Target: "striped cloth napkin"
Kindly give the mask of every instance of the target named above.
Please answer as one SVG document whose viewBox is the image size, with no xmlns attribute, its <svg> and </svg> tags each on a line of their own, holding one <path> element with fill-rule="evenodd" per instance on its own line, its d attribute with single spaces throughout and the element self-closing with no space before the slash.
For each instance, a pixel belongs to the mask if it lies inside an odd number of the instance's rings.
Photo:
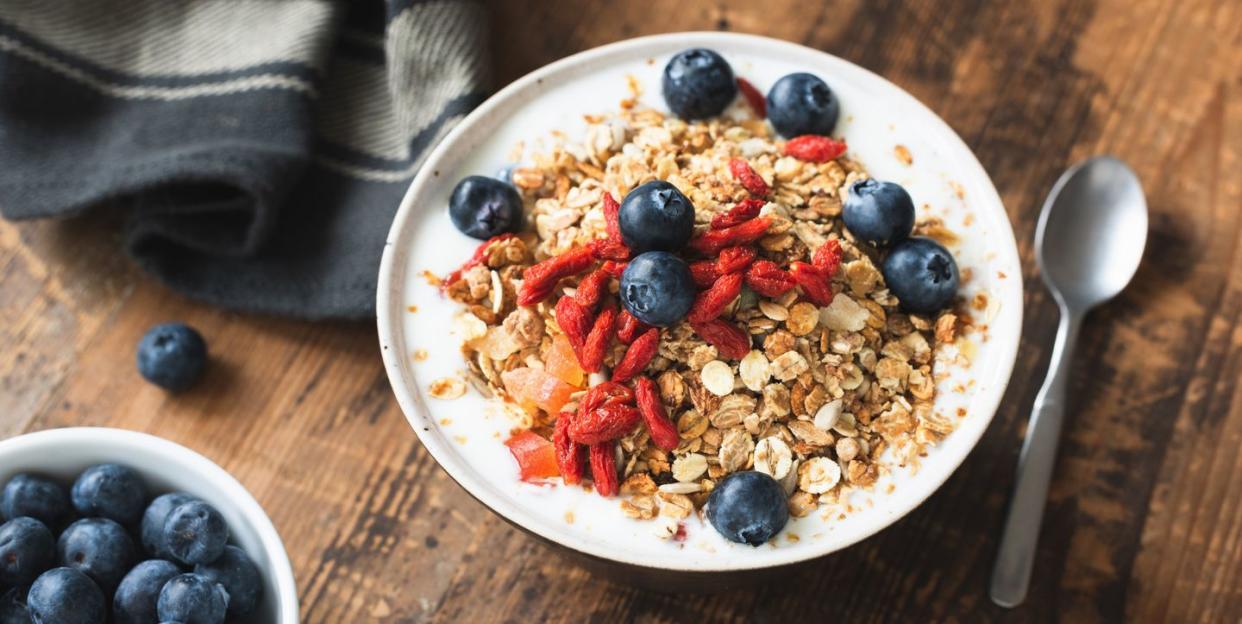
<svg viewBox="0 0 1242 624">
<path fill-rule="evenodd" d="M 479 4 L 462 0 L 357 0 L 349 3 L 320 0 L 93 0 L 86 2 L 3 0 L 0 4 L 0 213 L 13 220 L 71 216 L 93 209 L 125 211 L 125 248 L 139 264 L 177 291 L 222 307 L 307 318 L 361 318 L 373 315 L 378 264 L 392 216 L 422 158 L 462 116 L 483 99 L 486 79 L 485 16 Z"/>
</svg>

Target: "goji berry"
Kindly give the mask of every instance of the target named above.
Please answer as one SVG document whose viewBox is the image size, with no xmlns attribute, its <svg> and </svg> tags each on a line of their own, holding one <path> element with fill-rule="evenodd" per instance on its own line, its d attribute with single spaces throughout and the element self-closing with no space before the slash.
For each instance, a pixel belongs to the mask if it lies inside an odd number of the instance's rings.
<svg viewBox="0 0 1242 624">
<path fill-rule="evenodd" d="M 760 119 L 766 118 L 766 102 L 765 97 L 755 86 L 745 79 L 738 77 L 736 80 L 738 88 L 741 94 L 755 113 Z"/>
<path fill-rule="evenodd" d="M 569 424 L 569 435 L 572 440 L 580 444 L 594 444 L 618 439 L 632 432 L 640 418 L 638 410 L 633 406 L 607 403 L 586 412 L 580 412 Z"/>
<path fill-rule="evenodd" d="M 814 266 L 803 262 L 795 262 L 791 264 L 790 273 L 809 301 L 820 307 L 831 304 L 833 296 L 827 275 Z"/>
<path fill-rule="evenodd" d="M 796 283 L 791 275 L 773 262 L 768 260 L 758 260 L 751 265 L 747 271 L 745 277 L 746 284 L 758 294 L 768 297 L 778 297 L 795 287 Z"/>
<path fill-rule="evenodd" d="M 722 229 L 740 224 L 756 217 L 766 203 L 763 199 L 747 198 L 737 204 L 724 213 L 715 214 L 712 218 L 710 227 L 715 230 Z"/>
<path fill-rule="evenodd" d="M 659 341 L 659 329 L 652 328 L 648 330 L 630 344 L 621 360 L 614 368 L 612 374 L 612 381 L 621 382 L 627 381 L 644 370 L 658 351 Z"/>
<path fill-rule="evenodd" d="M 703 289 L 709 288 L 716 281 L 720 274 L 718 270 L 717 262 L 712 260 L 704 260 L 691 263 L 688 266 L 692 279 L 698 288 Z"/>
<path fill-rule="evenodd" d="M 766 232 L 771 223 L 770 217 L 759 217 L 734 226 L 717 230 L 709 230 L 688 242 L 688 246 L 705 256 L 715 256 L 726 247 L 750 243 L 762 237 Z"/>
<path fill-rule="evenodd" d="M 717 318 L 728 304 L 740 294 L 743 282 L 743 275 L 739 273 L 728 275 L 723 275 L 709 288 L 700 292 L 686 317 L 691 322 L 702 322 Z"/>
<path fill-rule="evenodd" d="M 603 210 L 608 238 L 619 242 L 623 240 L 620 228 L 619 219 L 619 215 L 620 205 L 610 193 L 605 192 L 603 198 Z"/>
<path fill-rule="evenodd" d="M 606 260 L 624 261 L 629 259 L 631 252 L 629 248 L 624 243 L 607 239 L 597 239 L 590 242 L 588 246 L 594 256 L 599 259 Z"/>
<path fill-rule="evenodd" d="M 677 428 L 668 417 L 655 383 L 649 377 L 637 377 L 634 382 L 635 397 L 639 411 L 648 429 L 652 441 L 660 448 L 667 451 L 672 451 L 680 445 L 680 435 Z"/>
<path fill-rule="evenodd" d="M 788 140 L 785 145 L 784 154 L 808 162 L 823 163 L 836 159 L 847 151 L 847 144 L 843 141 L 838 141 L 829 137 L 817 135 L 804 135 Z"/>
<path fill-rule="evenodd" d="M 564 483 L 569 484 L 576 484 L 582 480 L 585 470 L 586 448 L 572 441 L 568 429 L 575 415 L 573 412 L 561 412 L 556 420 L 552 439 L 555 450 L 557 464 Z"/>
<path fill-rule="evenodd" d="M 622 310 L 619 315 L 617 323 L 618 327 L 617 334 L 618 339 L 624 344 L 628 345 L 632 343 L 641 335 L 651 328 L 650 326 L 636 318 L 626 310 Z"/>
<path fill-rule="evenodd" d="M 615 496 L 619 491 L 619 487 L 615 453 L 615 444 L 611 442 L 590 445 L 589 455 L 590 463 L 595 490 L 602 496 Z"/>
<path fill-rule="evenodd" d="M 632 403 L 634 399 L 633 391 L 628 386 L 612 381 L 605 381 L 590 388 L 579 401 L 579 414 L 583 414 L 600 406 L 607 404 L 627 405 Z"/>
<path fill-rule="evenodd" d="M 612 276 L 619 279 L 623 274 L 629 262 L 621 261 L 615 261 L 604 264 L 609 270 L 611 272 Z"/>
<path fill-rule="evenodd" d="M 842 259 L 842 251 L 839 240 L 835 239 L 831 239 L 819 248 L 814 254 L 812 260 L 812 264 L 821 271 L 830 279 L 835 276 L 840 266 Z"/>
<path fill-rule="evenodd" d="M 723 249 L 717 261 L 717 270 L 719 274 L 726 275 L 744 272 L 756 258 L 757 254 L 756 250 L 750 247 L 742 246 L 735 246 Z"/>
<path fill-rule="evenodd" d="M 446 289 L 459 280 L 464 272 L 480 264 L 486 260 L 487 252 L 491 246 L 499 242 L 513 238 L 516 236 L 512 233 L 503 233 L 489 239 L 478 246 L 472 254 L 470 258 L 457 269 L 448 275 L 442 282 L 442 288 Z"/>
<path fill-rule="evenodd" d="M 595 262 L 595 255 L 589 247 L 578 247 L 556 256 L 547 259 L 526 269 L 523 275 L 523 283 L 518 298 L 518 305 L 532 305 L 546 298 L 555 288 L 560 279 L 578 274 L 590 267 Z"/>
<path fill-rule="evenodd" d="M 721 319 L 715 319 L 699 323 L 691 323 L 693 330 L 708 343 L 716 347 L 720 354 L 731 359 L 741 359 L 749 352 L 751 344 L 749 336 L 744 332 L 732 324 Z"/>
<path fill-rule="evenodd" d="M 557 303 L 554 310 L 557 323 L 566 336 L 578 357 L 581 364 L 581 352 L 591 328 L 592 321 L 590 312 L 571 297 L 562 297 Z"/>
<path fill-rule="evenodd" d="M 580 356 L 580 363 L 584 371 L 592 373 L 597 372 L 601 369 L 605 355 L 613 334 L 617 312 L 611 308 L 604 308 L 596 318 L 592 327 L 585 340 Z"/>
<path fill-rule="evenodd" d="M 729 161 L 728 166 L 730 171 L 735 179 L 749 192 L 753 195 L 760 197 L 766 197 L 770 190 L 770 188 L 760 175 L 756 173 L 749 163 L 743 159 L 739 158 L 734 158 Z"/>
<path fill-rule="evenodd" d="M 607 291 L 608 285 L 613 276 L 606 266 L 595 270 L 580 281 L 575 292 L 574 299 L 586 309 L 593 310 L 598 304 Z"/>
</svg>

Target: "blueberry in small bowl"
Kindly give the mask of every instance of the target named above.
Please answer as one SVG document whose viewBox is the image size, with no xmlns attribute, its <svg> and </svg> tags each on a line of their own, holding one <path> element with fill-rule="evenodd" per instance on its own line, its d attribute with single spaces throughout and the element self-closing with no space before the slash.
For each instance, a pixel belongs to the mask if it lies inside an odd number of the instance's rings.
<svg viewBox="0 0 1242 624">
<path fill-rule="evenodd" d="M 163 545 L 176 560 L 188 565 L 200 564 L 213 562 L 223 553 L 229 537 L 228 527 L 220 513 L 213 507 L 201 501 L 194 500 L 182 504 L 172 510 L 166 517 L 163 529 Z"/>
<path fill-rule="evenodd" d="M 766 98 L 767 118 L 780 135 L 789 138 L 805 135 L 830 135 L 835 128 L 839 115 L 839 104 L 835 95 L 825 82 L 813 74 L 801 72 L 784 76 L 773 85 Z"/>
<path fill-rule="evenodd" d="M 205 341 L 197 331 L 183 323 L 164 323 L 151 328 L 139 342 L 137 353 L 137 364 L 140 374 L 150 382 L 172 392 L 183 391 L 195 384 L 203 374 L 207 360 L 207 349 Z"/>
<path fill-rule="evenodd" d="M 769 475 L 756 471 L 742 471 L 731 474 L 718 484 L 709 496 L 706 508 L 707 519 L 722 536 L 731 541 L 758 547 L 767 542 L 784 528 L 789 518 L 787 496 L 782 486 Z"/>
<path fill-rule="evenodd" d="M 114 463 L 92 465 L 81 473 L 74 483 L 71 492 L 71 501 L 78 514 L 85 517 L 98 517 L 107 518 L 126 526 L 134 526 L 142 516 L 147 495 L 145 485 L 141 476 L 130 467 Z"/>
<path fill-rule="evenodd" d="M 627 246 L 636 253 L 656 250 L 674 252 L 680 251 L 686 244 L 693 233 L 695 213 L 693 204 L 675 185 L 662 180 L 655 180 L 640 185 L 629 192 L 622 201 L 619 214 L 619 223 L 623 239 Z"/>
<path fill-rule="evenodd" d="M 623 307 L 637 318 L 647 324 L 659 327 L 671 326 L 682 320 L 694 302 L 697 292 L 694 282 L 688 267 L 682 259 L 666 251 L 651 251 L 639 255 L 629 262 L 620 279 L 620 296 Z"/>
<path fill-rule="evenodd" d="M 64 487 L 53 481 L 40 476 L 23 473 L 13 476 L 5 486 L 3 492 L 3 497 L 0 501 L 0 510 L 5 518 L 11 519 L 26 516 L 37 519 L 50 528 L 59 529 L 70 515 L 70 507 L 69 498 Z"/>
<path fill-rule="evenodd" d="M 161 622 L 174 621 L 190 624 L 221 624 L 225 621 L 228 599 L 227 593 L 221 585 L 197 574 L 187 573 L 173 578 L 166 583 L 160 592 L 157 604 L 157 611 Z"/>
<path fill-rule="evenodd" d="M 0 526 L 0 583 L 6 586 L 27 585 L 55 563 L 55 539 L 51 531 L 42 523 L 35 519 L 27 517 L 16 517 Z"/>
<path fill-rule="evenodd" d="M 144 624 L 150 622 L 158 622 L 157 603 L 160 592 L 168 581 L 182 573 L 179 567 L 171 562 L 160 559 L 149 559 L 133 567 L 120 583 L 115 593 L 112 603 L 113 623 L 118 624 Z"/>
<path fill-rule="evenodd" d="M 77 569 L 90 576 L 105 594 L 110 595 L 137 560 L 137 551 L 132 539 L 122 526 L 107 518 L 83 518 L 73 523 L 61 534 L 57 544 L 58 561 L 60 565 Z"/>
<path fill-rule="evenodd" d="M 523 223 L 522 202 L 516 190 L 511 184 L 492 177 L 474 175 L 463 178 L 454 188 L 449 201 L 449 213 L 454 226 L 464 234 L 482 240 L 504 233 L 517 231 Z"/>
<path fill-rule="evenodd" d="M 724 58 L 713 50 L 692 47 L 673 56 L 665 67 L 662 79 L 662 90 L 665 101 L 671 111 L 680 118 L 690 120 L 710 118 L 719 115 L 736 97 L 738 89 L 732 68 Z"/>
<path fill-rule="evenodd" d="M 32 621 L 42 624 L 103 624 L 106 620 L 106 602 L 104 594 L 91 578 L 76 568 L 60 567 L 45 571 L 32 585 L 27 597 L 27 605 Z"/>
<path fill-rule="evenodd" d="M 258 570 L 244 551 L 230 544 L 217 559 L 209 563 L 196 565 L 193 571 L 200 576 L 223 586 L 229 597 L 227 611 L 230 616 L 246 615 L 254 610 L 262 592 L 262 580 Z"/>
<path fill-rule="evenodd" d="M 955 298 L 959 286 L 960 276 L 956 262 L 950 252 L 936 241 L 921 237 L 913 237 L 900 242 L 892 248 L 882 265 L 882 273 L 891 293 L 896 296 L 902 308 L 910 312 L 925 314 L 934 314 L 950 306 Z"/>
<path fill-rule="evenodd" d="M 173 559 L 164 540 L 164 528 L 166 520 L 171 511 L 184 503 L 198 500 L 193 496 L 183 492 L 170 492 L 156 497 L 147 507 L 143 514 L 139 533 L 141 544 L 145 551 L 152 556 L 164 559 Z"/>
<path fill-rule="evenodd" d="M 906 190 L 896 183 L 872 179 L 864 179 L 851 184 L 842 206 L 842 218 L 849 231 L 858 239 L 880 246 L 889 246 L 908 237 L 913 229 L 915 218 L 915 209 L 912 199 Z"/>
</svg>

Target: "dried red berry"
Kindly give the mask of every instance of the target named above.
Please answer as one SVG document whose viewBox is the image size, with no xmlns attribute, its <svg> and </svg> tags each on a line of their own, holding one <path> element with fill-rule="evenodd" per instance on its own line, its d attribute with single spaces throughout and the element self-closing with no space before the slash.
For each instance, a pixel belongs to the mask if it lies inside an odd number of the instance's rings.
<svg viewBox="0 0 1242 624">
<path fill-rule="evenodd" d="M 612 371 L 612 381 L 621 382 L 627 381 L 645 369 L 657 352 L 660 338 L 658 329 L 650 328 L 630 344 L 621 360 Z"/>
<path fill-rule="evenodd" d="M 620 205 L 610 193 L 605 192 L 603 198 L 603 210 L 608 238 L 615 241 L 622 241 L 622 237 L 619 222 L 619 215 Z"/>
<path fill-rule="evenodd" d="M 772 221 L 767 217 L 759 217 L 734 226 L 717 230 L 709 230 L 689 242 L 688 246 L 705 256 L 715 256 L 726 247 L 747 244 L 759 239 L 765 234 Z"/>
<path fill-rule="evenodd" d="M 738 88 L 741 94 L 755 113 L 760 119 L 766 118 L 766 102 L 765 97 L 755 86 L 745 79 L 740 77 L 736 79 Z"/>
<path fill-rule="evenodd" d="M 819 248 L 813 256 L 812 263 L 815 267 L 824 273 L 830 279 L 835 276 L 840 266 L 843 253 L 838 239 L 831 239 Z"/>
<path fill-rule="evenodd" d="M 607 262 L 604 266 L 611 272 L 612 276 L 619 279 L 623 274 L 629 262 L 621 261 L 614 261 L 612 262 Z"/>
<path fill-rule="evenodd" d="M 717 266 L 717 262 L 712 260 L 703 260 L 688 264 L 692 279 L 698 288 L 703 289 L 709 288 L 713 284 L 720 275 Z"/>
<path fill-rule="evenodd" d="M 756 258 L 757 254 L 756 250 L 750 247 L 740 246 L 736 246 L 726 248 L 722 250 L 718 259 L 716 267 L 719 274 L 726 275 L 744 272 Z"/>
<path fill-rule="evenodd" d="M 635 317 L 626 310 L 622 310 L 619 315 L 617 323 L 617 338 L 624 344 L 628 345 L 632 343 L 641 335 L 651 328 L 650 326 Z"/>
<path fill-rule="evenodd" d="M 790 274 L 771 261 L 765 260 L 758 260 L 753 263 L 747 271 L 745 277 L 746 285 L 759 294 L 766 297 L 778 297 L 795 287 L 796 283 Z"/>
<path fill-rule="evenodd" d="M 631 252 L 629 248 L 623 243 L 609 239 L 597 239 L 590 242 L 588 246 L 592 253 L 595 257 L 604 260 L 625 261 L 629 259 Z"/>
<path fill-rule="evenodd" d="M 526 269 L 523 275 L 523 283 L 518 298 L 518 305 L 533 305 L 546 298 L 555 288 L 560 279 L 581 273 L 594 263 L 595 255 L 589 247 L 577 247 L 559 255 L 547 259 Z"/>
<path fill-rule="evenodd" d="M 611 308 L 604 308 L 596 318 L 593 325 L 584 342 L 579 359 L 583 370 L 590 373 L 598 372 L 602 367 L 603 361 L 613 334 L 617 312 Z"/>
<path fill-rule="evenodd" d="M 633 391 L 627 386 L 613 381 L 606 381 L 590 388 L 579 401 L 579 414 L 584 413 L 606 404 L 628 405 L 632 403 L 634 399 Z"/>
<path fill-rule="evenodd" d="M 713 216 L 710 227 L 714 230 L 735 226 L 754 218 L 759 214 L 766 202 L 761 199 L 749 198 L 743 200 L 724 213 L 720 213 Z"/>
<path fill-rule="evenodd" d="M 700 292 L 685 318 L 693 323 L 706 321 L 717 318 L 728 304 L 740 294 L 743 282 L 743 275 L 739 273 L 728 275 L 723 275 L 709 288 Z"/>
<path fill-rule="evenodd" d="M 590 312 L 571 297 L 562 297 L 557 303 L 554 310 L 556 321 L 566 336 L 581 362 L 581 352 L 591 328 L 592 321 Z"/>
<path fill-rule="evenodd" d="M 770 190 L 767 184 L 760 175 L 756 173 L 749 163 L 743 159 L 739 158 L 734 158 L 729 161 L 728 166 L 734 178 L 749 192 L 753 195 L 760 197 L 766 197 Z"/>
<path fill-rule="evenodd" d="M 613 496 L 619 493 L 619 487 L 615 453 L 613 442 L 606 442 L 590 446 L 589 455 L 593 482 L 595 490 L 602 496 Z"/>
<path fill-rule="evenodd" d="M 818 306 L 827 306 L 832 302 L 833 296 L 827 275 L 814 266 L 803 262 L 795 262 L 791 264 L 790 273 L 809 301 Z"/>
<path fill-rule="evenodd" d="M 497 243 L 514 237 L 514 233 L 503 233 L 489 239 L 478 246 L 472 254 L 470 258 L 457 269 L 448 275 L 442 282 L 442 288 L 447 288 L 459 280 L 464 272 L 484 262 L 487 256 L 487 252 L 491 246 Z"/>
<path fill-rule="evenodd" d="M 593 310 L 599 303 L 608 289 L 608 285 L 612 278 L 611 272 L 604 266 L 589 274 L 579 282 L 574 297 L 577 302 L 588 310 Z"/>
<path fill-rule="evenodd" d="M 603 211 L 605 219 L 607 238 L 592 241 L 590 245 L 596 256 L 601 259 L 623 261 L 628 260 L 632 252 L 624 242 L 620 229 L 619 218 L 620 206 L 610 193 L 605 193 L 603 197 Z"/>
<path fill-rule="evenodd" d="M 637 377 L 634 382 L 635 397 L 639 411 L 646 424 L 652 441 L 660 448 L 667 451 L 672 451 L 680 445 L 680 435 L 677 428 L 669 419 L 655 383 L 649 377 Z"/>
<path fill-rule="evenodd" d="M 580 413 L 571 421 L 568 431 L 571 439 L 580 444 L 594 444 L 619 439 L 633 431 L 641 417 L 637 409 L 632 406 L 607 403 L 589 411 Z"/>
<path fill-rule="evenodd" d="M 788 140 L 785 145 L 784 154 L 808 162 L 823 163 L 836 159 L 846 152 L 847 146 L 844 141 L 838 141 L 829 137 L 817 135 L 804 135 Z"/>
<path fill-rule="evenodd" d="M 581 481 L 585 472 L 586 448 L 572 441 L 569 434 L 568 429 L 575 416 L 574 412 L 560 412 L 556 422 L 552 438 L 558 468 L 565 484 L 575 484 Z"/>
<path fill-rule="evenodd" d="M 691 322 L 692 329 L 708 343 L 716 347 L 720 355 L 733 359 L 742 359 L 750 350 L 750 339 L 747 334 L 732 324 L 721 319 L 714 319 L 705 322 L 697 323 Z"/>
</svg>

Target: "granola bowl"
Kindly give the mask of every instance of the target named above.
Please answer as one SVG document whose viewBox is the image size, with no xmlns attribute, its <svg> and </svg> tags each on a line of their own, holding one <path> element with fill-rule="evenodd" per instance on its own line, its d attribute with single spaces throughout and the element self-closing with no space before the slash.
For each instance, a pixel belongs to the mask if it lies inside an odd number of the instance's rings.
<svg viewBox="0 0 1242 624">
<path fill-rule="evenodd" d="M 377 301 L 379 334 L 386 368 L 399 403 L 423 444 L 449 475 L 481 503 L 516 526 L 598 567 L 644 584 L 717 586 L 726 577 L 765 572 L 825 555 L 875 534 L 916 507 L 947 479 L 979 440 L 997 408 L 1013 367 L 1021 329 L 1022 281 L 1014 237 L 999 195 L 974 155 L 943 121 L 903 90 L 858 66 L 812 49 L 767 38 L 725 33 L 680 33 L 629 40 L 584 52 L 537 70 L 501 90 L 451 131 L 424 163 L 398 210 L 382 260 Z M 585 404 L 600 376 L 576 370 L 567 396 L 523 395 L 517 373 L 561 387 L 565 361 L 552 362 L 557 342 L 572 343 L 582 367 L 592 371 L 554 302 L 589 290 L 569 277 L 546 300 L 518 307 L 535 279 L 531 264 L 590 245 L 597 260 L 611 253 L 591 246 L 616 232 L 613 200 L 654 177 L 681 188 L 694 204 L 697 252 L 705 254 L 708 222 L 758 195 L 748 219 L 765 224 L 748 242 L 765 259 L 808 263 L 822 268 L 820 249 L 835 246 L 821 277 L 835 291 L 813 297 L 808 284 L 773 289 L 746 275 L 746 289 L 734 289 L 720 314 L 744 340 L 741 348 L 689 322 L 662 329 L 658 350 L 640 361 L 664 411 L 639 405 L 649 431 L 637 426 L 598 455 L 590 441 L 592 474 L 613 473 L 619 482 L 567 485 L 524 462 L 516 440 L 523 434 L 543 453 L 566 438 L 552 429 Z M 716 119 L 689 123 L 671 117 L 660 94 L 661 72 L 672 55 L 693 46 L 711 49 L 726 58 L 736 74 L 764 92 L 787 73 L 812 72 L 830 85 L 841 106 L 833 140 L 817 139 L 833 153 L 807 157 L 770 132 L 755 101 L 740 96 Z M 931 315 L 906 314 L 879 275 L 879 249 L 865 249 L 837 224 L 846 185 L 869 176 L 901 184 L 917 206 L 916 234 L 940 241 L 960 266 L 961 286 L 953 306 Z M 717 480 L 742 469 L 767 473 L 785 488 L 791 519 L 776 536 L 757 548 L 725 540 L 705 518 L 702 508 Z M 505 177 L 522 192 L 526 228 L 517 238 L 482 246 L 482 264 L 450 277 L 481 245 L 455 230 L 445 207 L 458 180 L 507 169 Z M 637 339 L 609 339 L 602 370 L 617 376 Z M 567 442 L 571 459 L 556 462 L 562 476 L 581 468 L 586 447 Z M 612 305 L 617 283 L 603 276 L 605 304 Z M 656 442 L 658 420 L 674 430 Z"/>
</svg>

